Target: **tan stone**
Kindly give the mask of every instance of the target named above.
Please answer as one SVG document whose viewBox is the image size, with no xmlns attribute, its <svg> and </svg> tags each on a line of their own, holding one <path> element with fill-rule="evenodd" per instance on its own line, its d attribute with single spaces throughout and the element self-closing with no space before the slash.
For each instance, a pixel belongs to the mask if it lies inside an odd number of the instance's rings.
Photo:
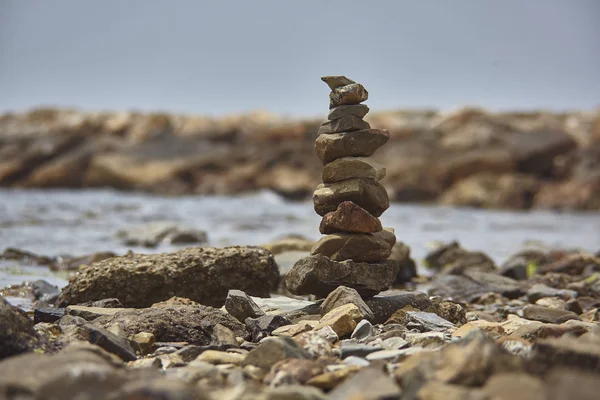
<svg viewBox="0 0 600 400">
<path fill-rule="evenodd" d="M 319 323 L 315 329 L 318 330 L 327 326 L 331 327 L 336 334 L 341 338 L 352 333 L 358 322 L 363 318 L 360 309 L 355 304 L 349 303 L 335 308 L 327 313 L 320 319 Z"/>
<path fill-rule="evenodd" d="M 369 123 L 365 121 L 361 118 L 353 115 L 349 115 L 341 118 L 324 122 L 318 130 L 318 134 L 330 134 L 344 132 L 354 131 L 359 130 L 370 129 Z"/>
<path fill-rule="evenodd" d="M 292 337 L 299 334 L 312 330 L 315 326 L 319 325 L 317 321 L 303 321 L 297 324 L 288 325 L 280 327 L 271 332 L 271 336 L 283 336 Z"/>
<path fill-rule="evenodd" d="M 386 168 L 370 158 L 364 157 L 342 157 L 329 163 L 324 166 L 322 174 L 322 181 L 325 183 L 331 183 L 354 178 L 366 178 L 378 181 L 384 178 L 386 174 Z"/>
<path fill-rule="evenodd" d="M 246 356 L 238 353 L 233 353 L 221 351 L 213 350 L 206 350 L 195 359 L 197 360 L 207 362 L 214 365 L 227 364 L 241 365 L 244 360 Z"/>
<path fill-rule="evenodd" d="M 131 337 L 132 340 L 137 343 L 142 354 L 148 354 L 153 351 L 153 347 L 156 341 L 154 334 L 147 332 L 139 332 Z"/>
<path fill-rule="evenodd" d="M 346 201 L 341 203 L 335 211 L 325 214 L 320 225 L 319 231 L 323 234 L 328 234 L 341 232 L 354 233 L 374 233 L 382 230 L 382 225 L 378 218 L 374 217 L 365 210 L 359 206 L 350 201 Z"/>
<path fill-rule="evenodd" d="M 493 336 L 502 336 L 504 333 L 504 329 L 499 323 L 495 322 L 491 322 L 484 320 L 477 320 L 468 322 L 452 333 L 452 337 L 463 337 L 468 333 L 474 330 L 481 330 Z"/>
<path fill-rule="evenodd" d="M 349 105 L 358 104 L 368 99 L 368 92 L 361 83 L 353 83 L 343 86 L 337 87 L 330 92 L 330 109 L 342 105 Z"/>
<path fill-rule="evenodd" d="M 337 233 L 324 236 L 316 243 L 311 252 L 311 255 L 320 254 L 336 261 L 352 260 L 358 262 L 364 262 L 373 263 L 385 260 L 391 255 L 391 247 L 385 236 L 383 237 L 377 233 L 371 234 Z"/>
<path fill-rule="evenodd" d="M 368 129 L 343 133 L 320 135 L 315 142 L 315 150 L 317 155 L 322 162 L 326 164 L 336 159 L 349 156 L 356 157 L 368 157 L 372 155 L 389 140 L 390 136 L 389 131 L 382 129 Z"/>
<path fill-rule="evenodd" d="M 328 120 L 333 120 L 347 116 L 352 115 L 362 118 L 368 113 L 370 109 L 367 105 L 363 104 L 358 104 L 356 105 L 342 105 L 331 109 L 328 115 Z"/>
<path fill-rule="evenodd" d="M 331 90 L 334 90 L 339 87 L 345 86 L 356 82 L 344 76 L 324 76 L 320 78 L 324 82 L 329 86 Z"/>
<path fill-rule="evenodd" d="M 378 218 L 389 206 L 389 198 L 386 190 L 382 185 L 375 181 L 362 178 L 356 178 L 329 184 L 323 184 L 319 185 L 313 194 L 313 198 L 314 208 L 317 213 L 322 216 L 337 209 L 340 203 L 346 201 L 350 201 L 364 209 L 372 215 Z"/>
</svg>

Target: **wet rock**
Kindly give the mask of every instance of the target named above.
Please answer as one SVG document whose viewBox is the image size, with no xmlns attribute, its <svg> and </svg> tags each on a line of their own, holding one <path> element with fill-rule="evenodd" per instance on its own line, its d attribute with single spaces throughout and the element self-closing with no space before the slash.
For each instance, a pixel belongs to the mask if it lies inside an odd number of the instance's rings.
<svg viewBox="0 0 600 400">
<path fill-rule="evenodd" d="M 170 307 L 138 309 L 118 313 L 112 316 L 104 316 L 93 320 L 93 324 L 107 328 L 115 324 L 120 325 L 127 335 L 133 335 L 140 332 L 148 332 L 153 334 L 158 342 L 185 342 L 198 345 L 210 345 L 214 339 L 212 332 L 215 325 L 220 324 L 229 328 L 238 336 L 246 338 L 248 334 L 245 326 L 229 315 L 215 308 L 204 306 L 168 306 Z"/>
<path fill-rule="evenodd" d="M 396 279 L 395 284 L 403 284 L 409 282 L 414 278 L 418 276 L 417 271 L 417 266 L 414 260 L 410 256 L 410 248 L 405 244 L 401 242 L 397 242 L 392 248 L 392 253 L 388 259 L 397 261 L 399 265 L 399 272 Z"/>
<path fill-rule="evenodd" d="M 256 318 L 266 315 L 255 302 L 245 293 L 239 290 L 229 290 L 225 303 L 225 308 L 229 314 L 236 318 L 236 319 L 244 324 L 247 318 Z"/>
<path fill-rule="evenodd" d="M 325 315 L 333 309 L 346 304 L 353 304 L 357 306 L 360 312 L 362 317 L 372 321 L 374 317 L 373 313 L 356 290 L 344 286 L 340 286 L 330 293 L 320 306 L 321 315 Z"/>
<path fill-rule="evenodd" d="M 471 302 L 488 293 L 498 293 L 508 298 L 517 298 L 525 293 L 518 281 L 497 274 L 475 271 L 469 271 L 459 275 L 442 275 L 438 276 L 433 280 L 430 294 L 439 296 L 457 301 L 462 301 Z"/>
<path fill-rule="evenodd" d="M 34 325 L 24 312 L 8 303 L 4 298 L 0 297 L 0 359 L 16 355 L 33 350 L 39 345 L 39 338 L 34 329 Z"/>
<path fill-rule="evenodd" d="M 342 337 L 351 334 L 355 328 L 357 324 L 362 318 L 361 311 L 356 305 L 350 303 L 335 308 L 328 312 L 320 319 L 319 324 L 315 329 L 320 329 L 327 326 L 331 327 L 338 337 Z"/>
<path fill-rule="evenodd" d="M 362 319 L 357 325 L 351 335 L 351 339 L 359 341 L 363 341 L 371 337 L 374 332 L 374 328 L 368 320 Z"/>
<path fill-rule="evenodd" d="M 346 380 L 329 393 L 329 398 L 333 400 L 338 400 L 354 398 L 358 398 L 366 400 L 375 400 L 400 398 L 400 389 L 394 380 L 384 373 L 380 368 L 374 367 L 368 367 L 363 369 L 351 377 Z M 364 389 L 369 387 L 369 391 Z"/>
<path fill-rule="evenodd" d="M 272 338 L 263 342 L 255 349 L 250 352 L 241 365 L 252 365 L 265 370 L 270 370 L 273 365 L 279 361 L 292 358 L 305 359 L 310 359 L 311 355 L 299 345 L 291 338 L 280 337 L 278 338 Z"/>
<path fill-rule="evenodd" d="M 274 330 L 283 326 L 289 325 L 293 324 L 288 319 L 279 315 L 264 315 L 257 318 L 247 318 L 245 322 L 247 328 L 251 335 L 253 341 L 258 342 L 262 339 L 270 335 Z"/>
<path fill-rule="evenodd" d="M 534 344 L 532 358 L 535 362 L 545 366 L 551 366 L 555 367 L 559 366 L 573 368 L 598 373 L 600 370 L 600 345 L 597 343 L 592 343 L 575 339 L 564 335 L 563 337 L 540 340 Z"/>
<path fill-rule="evenodd" d="M 550 256 L 545 252 L 534 250 L 529 250 L 527 251 L 520 252 L 512 256 L 499 268 L 498 273 L 501 275 L 518 280 L 525 280 L 535 273 L 540 265 L 546 264 L 550 260 Z"/>
<path fill-rule="evenodd" d="M 354 233 L 371 233 L 380 232 L 382 228 L 381 222 L 375 217 L 359 206 L 349 201 L 344 201 L 338 205 L 336 210 L 325 214 L 320 225 L 319 229 L 322 234 L 328 234 L 341 232 Z"/>
<path fill-rule="evenodd" d="M 36 280 L 32 285 L 32 293 L 36 299 L 50 304 L 54 304 L 60 293 L 60 289 L 44 280 Z"/>
<path fill-rule="evenodd" d="M 570 311 L 553 308 L 545 307 L 537 305 L 528 305 L 523 308 L 523 316 L 528 319 L 542 322 L 551 323 L 561 323 L 571 319 L 580 320 L 580 317 L 576 314 Z"/>
<path fill-rule="evenodd" d="M 34 324 L 44 322 L 49 323 L 53 323 L 65 315 L 65 308 L 35 308 L 34 311 L 34 321 L 33 319 Z"/>
<path fill-rule="evenodd" d="M 336 107 L 330 110 L 328 114 L 328 119 L 333 120 L 341 118 L 346 116 L 353 115 L 357 117 L 362 118 L 366 116 L 369 111 L 369 107 L 364 104 L 359 104 L 355 105 L 344 105 Z"/>
<path fill-rule="evenodd" d="M 487 272 L 492 272 L 496 270 L 494 262 L 486 255 L 480 252 L 474 252 L 463 249 L 457 242 L 453 242 L 439 246 L 428 254 L 425 259 L 428 268 L 436 269 L 440 269 L 444 272 L 451 274 L 459 274 L 468 270 L 475 270 Z"/>
<path fill-rule="evenodd" d="M 121 239 L 125 245 L 130 246 L 156 247 L 160 244 L 202 244 L 207 242 L 207 233 L 202 231 L 180 226 L 174 223 L 166 222 L 160 222 L 155 222 L 140 226 L 128 228 L 117 233 L 117 237 Z"/>
<path fill-rule="evenodd" d="M 374 324 L 381 324 L 388 320 L 392 314 L 398 310 L 408 306 L 421 310 L 425 310 L 431 307 L 432 304 L 429 298 L 425 293 L 416 291 L 412 292 L 404 291 L 405 292 L 396 293 L 392 295 L 379 295 L 365 300 L 365 302 L 373 312 L 374 318 L 371 322 Z"/>
<path fill-rule="evenodd" d="M 370 157 L 382 146 L 389 141 L 390 135 L 387 130 L 375 129 L 364 130 L 324 135 L 320 135 L 315 142 L 315 148 L 318 158 L 322 161 L 324 165 L 342 157 Z"/>
<path fill-rule="evenodd" d="M 534 284 L 527 292 L 527 296 L 529 301 L 533 303 L 540 299 L 548 297 L 558 297 L 562 299 L 566 300 L 577 297 L 577 292 L 570 290 L 563 290 L 555 289 L 543 284 Z"/>
<path fill-rule="evenodd" d="M 171 253 L 157 254 L 136 254 L 108 259 L 82 269 L 70 280 L 68 286 L 64 288 L 58 301 L 59 307 L 111 297 L 118 298 L 125 307 L 146 307 L 174 296 L 184 297 L 206 305 L 223 306 L 229 288 L 243 290 L 250 295 L 266 297 L 276 288 L 279 280 L 279 272 L 272 256 L 268 251 L 257 247 L 228 247 L 224 248 L 190 248 Z"/>
<path fill-rule="evenodd" d="M 311 255 L 298 261 L 286 277 L 285 283 L 288 290 L 295 295 L 310 294 L 325 297 L 339 286 L 353 287 L 362 297 L 369 297 L 389 288 L 398 275 L 398 265 L 393 261 L 388 260 L 380 263 L 361 263 L 350 260 L 338 262 L 321 255 Z"/>
<path fill-rule="evenodd" d="M 340 119 L 329 120 L 323 123 L 318 130 L 318 134 L 329 134 L 361 130 L 370 129 L 370 125 L 365 121 L 361 118 L 354 115 L 349 115 L 339 118 Z"/>
</svg>

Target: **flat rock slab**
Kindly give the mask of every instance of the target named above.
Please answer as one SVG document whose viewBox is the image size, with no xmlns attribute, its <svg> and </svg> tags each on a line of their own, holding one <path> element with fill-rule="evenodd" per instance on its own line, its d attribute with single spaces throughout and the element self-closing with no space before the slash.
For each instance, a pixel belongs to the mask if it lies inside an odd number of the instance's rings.
<svg viewBox="0 0 600 400">
<path fill-rule="evenodd" d="M 380 183 L 370 179 L 358 178 L 354 178 L 334 183 L 318 185 L 312 197 L 315 211 L 322 216 L 330 212 L 336 211 L 341 202 L 350 201 L 359 206 L 375 217 L 381 216 L 385 210 L 389 209 L 389 198 L 386 190 Z"/>
<path fill-rule="evenodd" d="M 349 260 L 340 262 L 334 261 L 322 255 L 312 255 L 298 261 L 287 275 L 285 283 L 288 290 L 292 293 L 298 295 L 313 294 L 321 297 L 325 297 L 339 286 L 345 286 L 355 289 L 362 297 L 371 297 L 389 288 L 396 278 L 399 270 L 398 262 L 387 260 L 381 263 L 362 263 Z"/>
<path fill-rule="evenodd" d="M 328 115 L 328 120 L 335 120 L 346 116 L 353 115 L 362 118 L 368 113 L 370 109 L 367 105 L 363 104 L 358 104 L 356 105 L 342 105 L 331 109 Z"/>
<path fill-rule="evenodd" d="M 432 303 L 426 293 L 415 291 L 404 291 L 391 295 L 381 295 L 366 299 L 365 302 L 373 312 L 374 318 L 371 322 L 374 324 L 381 324 L 388 320 L 391 315 L 398 310 L 408 306 L 421 310 L 429 309 L 432 305 Z"/>
<path fill-rule="evenodd" d="M 364 130 L 340 133 L 321 135 L 315 140 L 315 150 L 317 155 L 322 162 L 326 164 L 342 157 L 368 157 L 372 155 L 389 140 L 390 136 L 389 131 L 380 129 L 368 129 Z"/>
<path fill-rule="evenodd" d="M 174 296 L 191 299 L 201 304 L 221 307 L 224 303 L 229 289 L 240 289 L 253 296 L 268 297 L 270 292 L 278 287 L 279 271 L 271 253 L 260 247 L 245 247 L 235 246 L 222 248 L 188 248 L 171 253 L 155 254 L 136 254 L 104 260 L 82 269 L 74 276 L 63 290 L 57 302 L 59 307 L 112 297 L 118 298 L 124 307 L 143 308 L 168 299 Z"/>
<path fill-rule="evenodd" d="M 345 86 L 356 82 L 344 76 L 324 76 L 320 79 L 327 84 L 331 90 L 334 90 L 339 87 Z"/>
<path fill-rule="evenodd" d="M 451 299 L 455 301 L 462 301 L 471 302 L 485 294 L 492 292 L 500 294 L 508 298 L 517 298 L 525 293 L 524 289 L 518 281 L 493 273 L 474 271 L 467 271 L 460 275 L 440 275 L 433 280 L 430 295 L 436 295 Z"/>
<path fill-rule="evenodd" d="M 329 120 L 323 123 L 318 130 L 318 134 L 330 134 L 337 133 L 354 131 L 359 130 L 370 129 L 371 127 L 368 122 L 365 121 L 361 118 L 354 115 L 349 115 L 333 120 Z"/>
<path fill-rule="evenodd" d="M 325 183 L 331 183 L 354 178 L 366 178 L 378 181 L 384 178 L 386 173 L 386 168 L 369 157 L 341 157 L 325 165 L 322 174 L 322 181 Z"/>
</svg>

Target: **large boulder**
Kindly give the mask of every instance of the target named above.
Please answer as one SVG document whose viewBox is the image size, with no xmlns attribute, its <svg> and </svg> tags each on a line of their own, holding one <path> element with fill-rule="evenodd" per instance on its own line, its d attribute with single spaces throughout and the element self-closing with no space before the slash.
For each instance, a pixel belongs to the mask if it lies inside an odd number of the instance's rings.
<svg viewBox="0 0 600 400">
<path fill-rule="evenodd" d="M 39 338 L 35 330 L 33 321 L 21 310 L 8 303 L 4 298 L 0 297 L 0 360 L 12 356 L 33 350 L 38 343 Z"/>
<path fill-rule="evenodd" d="M 279 271 L 271 253 L 259 247 L 241 247 L 236 246 L 223 248 L 188 248 L 171 253 L 155 254 L 135 254 L 107 259 L 83 268 L 70 279 L 69 283 L 63 290 L 57 303 L 60 307 L 107 298 L 118 298 L 125 307 L 143 308 L 175 296 L 188 298 L 204 305 L 219 306 L 224 304 L 229 289 L 238 289 L 256 297 L 269 297 L 271 291 L 276 289 L 279 281 Z"/>
</svg>

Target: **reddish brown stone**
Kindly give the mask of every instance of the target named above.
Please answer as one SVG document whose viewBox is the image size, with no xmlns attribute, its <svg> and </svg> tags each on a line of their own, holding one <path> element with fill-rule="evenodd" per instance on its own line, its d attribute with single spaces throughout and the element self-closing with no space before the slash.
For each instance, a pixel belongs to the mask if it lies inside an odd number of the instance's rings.
<svg viewBox="0 0 600 400">
<path fill-rule="evenodd" d="M 319 229 L 322 234 L 327 234 L 340 232 L 359 233 L 371 233 L 378 232 L 382 230 L 381 222 L 375 217 L 361 207 L 350 201 L 345 201 L 340 203 L 336 210 L 326 214 L 323 218 Z"/>
</svg>

